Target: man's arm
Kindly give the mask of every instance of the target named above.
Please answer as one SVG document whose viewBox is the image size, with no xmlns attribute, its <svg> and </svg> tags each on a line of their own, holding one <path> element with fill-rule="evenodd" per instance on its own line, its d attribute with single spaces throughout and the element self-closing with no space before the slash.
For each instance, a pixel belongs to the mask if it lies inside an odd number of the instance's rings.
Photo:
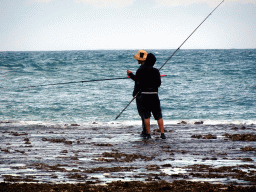
<svg viewBox="0 0 256 192">
<path fill-rule="evenodd" d="M 135 75 L 129 70 L 127 70 L 127 74 L 131 79 L 135 81 L 136 77 L 136 75 Z"/>
<path fill-rule="evenodd" d="M 161 76 L 159 70 L 158 71 L 157 77 L 158 75 L 157 82 L 157 87 L 160 87 L 161 85 Z"/>
</svg>

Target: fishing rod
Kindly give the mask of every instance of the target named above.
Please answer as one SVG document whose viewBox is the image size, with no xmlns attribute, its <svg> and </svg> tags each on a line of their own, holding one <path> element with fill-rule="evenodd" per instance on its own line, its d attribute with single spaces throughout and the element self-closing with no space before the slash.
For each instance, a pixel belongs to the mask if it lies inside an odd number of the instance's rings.
<svg viewBox="0 0 256 192">
<path fill-rule="evenodd" d="M 15 88 L 18 89 L 24 89 L 29 88 L 42 87 L 47 86 L 60 85 L 69 84 L 80 83 L 91 82 L 102 81 L 115 80 L 124 79 L 128 79 L 130 78 L 128 75 L 127 77 L 113 78 L 102 79 L 92 80 L 79 81 L 67 82 L 60 83 L 48 84 L 38 85 L 34 86 L 30 86 Z M 165 75 L 161 75 L 161 77 L 167 76 Z"/>
<path fill-rule="evenodd" d="M 225 0 L 224 0 L 219 4 L 218 5 L 204 20 L 197 26 L 197 27 L 185 40 L 174 52 L 167 60 L 159 69 L 160 71 L 166 64 L 175 54 L 185 43 L 195 32 L 208 18 Z M 115 120 L 119 118 L 120 116 L 133 101 L 136 97 L 137 99 L 138 94 L 139 96 L 140 90 L 133 98 L 120 113 L 115 119 Z"/>
<path fill-rule="evenodd" d="M 226 0 L 224 0 L 209 14 L 200 24 L 199 26 L 198 24 L 198 26 L 188 37 L 175 51 L 167 60 L 159 69 L 160 71 L 165 65 L 173 56 L 183 45 L 184 43 L 185 45 L 185 43 L 194 33 L 208 18 L 222 3 Z"/>
<path fill-rule="evenodd" d="M 113 78 L 105 79 L 89 80 L 81 81 L 65 82 L 61 83 L 47 84 L 34 86 L 20 87 L 23 88 L 31 88 L 40 87 L 47 86 L 60 85 L 69 84 L 82 83 L 89 82 L 104 81 L 113 80 L 124 79 L 128 79 L 128 77 L 122 77 L 120 78 Z"/>
</svg>

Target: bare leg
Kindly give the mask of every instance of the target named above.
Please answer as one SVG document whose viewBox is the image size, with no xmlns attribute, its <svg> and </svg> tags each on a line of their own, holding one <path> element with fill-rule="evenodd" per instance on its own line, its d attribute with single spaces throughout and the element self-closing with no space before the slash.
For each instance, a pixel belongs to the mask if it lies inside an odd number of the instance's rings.
<svg viewBox="0 0 256 192">
<path fill-rule="evenodd" d="M 146 132 L 145 123 L 143 118 L 141 118 L 142 120 L 142 130 L 143 128 L 142 134 L 146 134 Z"/>
<path fill-rule="evenodd" d="M 150 134 L 150 118 L 146 119 L 144 119 L 145 128 L 147 132 L 147 134 Z"/>
<path fill-rule="evenodd" d="M 166 139 L 166 137 L 164 133 L 163 123 L 163 119 L 162 118 L 157 121 L 158 123 L 158 124 L 161 134 L 160 138 L 165 139 Z"/>
<path fill-rule="evenodd" d="M 158 120 L 157 120 L 159 128 L 161 133 L 164 133 L 163 123 L 163 119 L 162 118 Z"/>
</svg>

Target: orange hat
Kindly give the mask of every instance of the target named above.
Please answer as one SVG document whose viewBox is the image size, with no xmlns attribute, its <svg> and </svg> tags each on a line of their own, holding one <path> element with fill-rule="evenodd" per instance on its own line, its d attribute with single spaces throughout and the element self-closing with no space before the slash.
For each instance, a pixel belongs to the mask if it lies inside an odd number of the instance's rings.
<svg viewBox="0 0 256 192">
<path fill-rule="evenodd" d="M 136 60 L 141 61 L 145 61 L 147 57 L 147 52 L 144 50 L 139 50 L 136 55 L 133 56 Z"/>
</svg>

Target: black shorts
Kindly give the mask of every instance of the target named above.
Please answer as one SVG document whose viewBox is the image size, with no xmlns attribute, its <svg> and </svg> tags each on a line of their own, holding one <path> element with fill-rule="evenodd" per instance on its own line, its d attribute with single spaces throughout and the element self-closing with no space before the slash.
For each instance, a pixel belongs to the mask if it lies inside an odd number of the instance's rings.
<svg viewBox="0 0 256 192">
<path fill-rule="evenodd" d="M 158 95 L 159 94 L 139 94 L 137 98 L 136 97 L 136 101 L 138 112 L 142 119 L 147 119 L 151 117 L 151 112 L 153 115 L 155 120 L 158 120 L 162 118 L 162 114 L 160 105 L 160 101 Z"/>
</svg>

